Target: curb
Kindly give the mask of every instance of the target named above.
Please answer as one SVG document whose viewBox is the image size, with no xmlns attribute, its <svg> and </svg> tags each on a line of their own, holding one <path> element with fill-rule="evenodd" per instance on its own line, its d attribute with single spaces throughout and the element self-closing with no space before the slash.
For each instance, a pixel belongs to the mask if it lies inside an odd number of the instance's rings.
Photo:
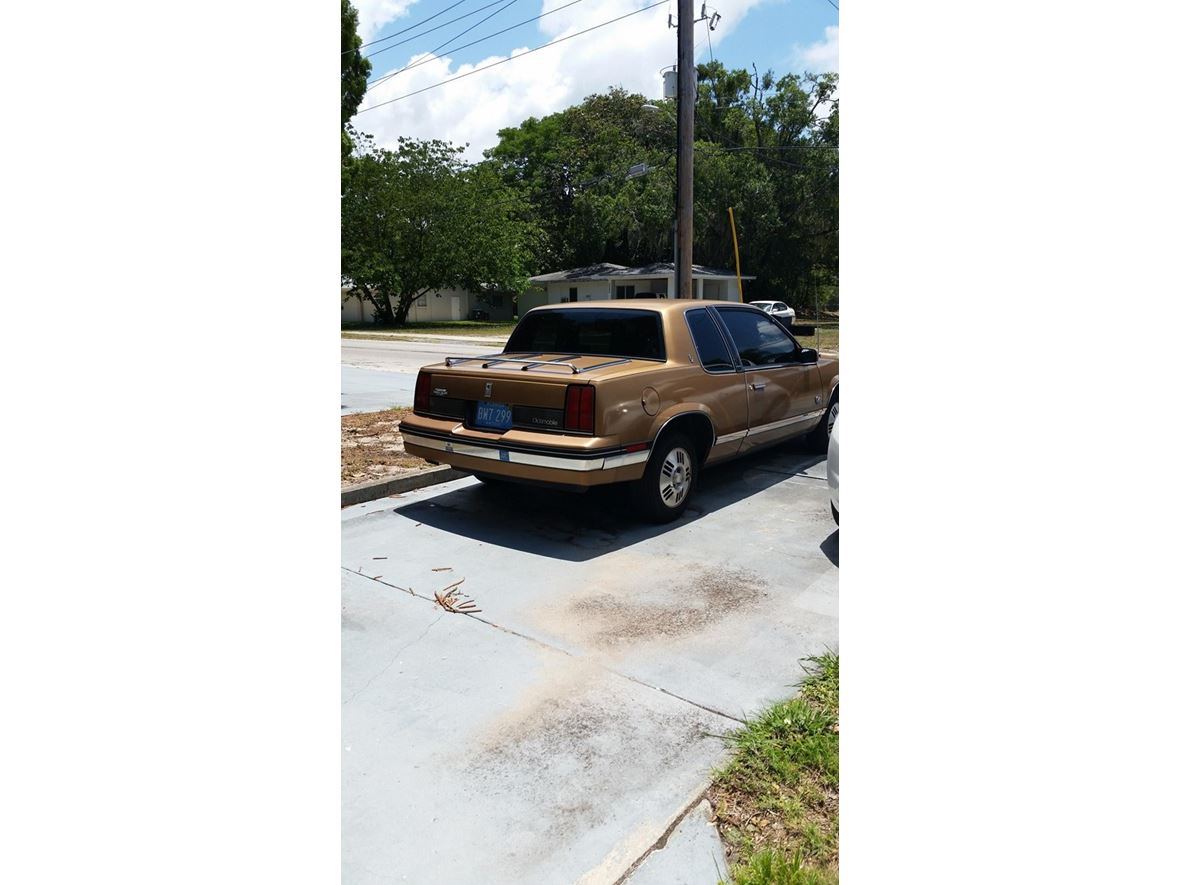
<svg viewBox="0 0 1180 885">
<path fill-rule="evenodd" d="M 438 466 L 409 474 L 347 486 L 341 490 L 341 508 L 378 499 L 391 495 L 397 494 L 469 476 L 468 472 L 445 466 Z"/>
</svg>

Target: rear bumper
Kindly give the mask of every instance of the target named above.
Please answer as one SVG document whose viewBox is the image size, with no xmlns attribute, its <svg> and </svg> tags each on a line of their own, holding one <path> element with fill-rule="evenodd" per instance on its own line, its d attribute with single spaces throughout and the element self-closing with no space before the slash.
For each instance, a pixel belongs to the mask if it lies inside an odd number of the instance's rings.
<svg viewBox="0 0 1180 885">
<path fill-rule="evenodd" d="M 626 451 L 617 445 L 593 446 L 594 440 L 579 438 L 576 446 L 542 445 L 535 441 L 536 434 L 527 434 L 527 441 L 490 438 L 488 434 L 455 433 L 459 428 L 452 424 L 415 416 L 402 422 L 400 429 L 407 452 L 430 461 L 447 464 L 460 469 L 514 479 L 582 487 L 635 480 L 641 478 L 650 454 L 650 445 L 640 451 Z"/>
</svg>

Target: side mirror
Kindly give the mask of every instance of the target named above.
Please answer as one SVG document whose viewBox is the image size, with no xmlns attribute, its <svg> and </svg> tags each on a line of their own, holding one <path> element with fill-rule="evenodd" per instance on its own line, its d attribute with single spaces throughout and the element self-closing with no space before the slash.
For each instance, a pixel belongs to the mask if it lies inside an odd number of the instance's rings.
<svg viewBox="0 0 1180 885">
<path fill-rule="evenodd" d="M 800 363 L 809 364 L 814 364 L 818 362 L 818 353 L 815 349 L 809 348 L 802 348 L 799 353 L 798 360 Z"/>
</svg>

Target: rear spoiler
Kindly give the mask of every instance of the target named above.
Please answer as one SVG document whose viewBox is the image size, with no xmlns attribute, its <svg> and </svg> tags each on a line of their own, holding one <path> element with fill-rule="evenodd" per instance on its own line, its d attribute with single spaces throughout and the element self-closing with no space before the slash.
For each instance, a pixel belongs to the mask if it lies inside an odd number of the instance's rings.
<svg viewBox="0 0 1180 885">
<path fill-rule="evenodd" d="M 527 358 L 510 358 L 497 355 L 485 355 L 483 356 L 467 357 L 449 356 L 445 358 L 445 366 L 450 367 L 466 362 L 484 361 L 481 368 L 488 368 L 494 365 L 505 364 L 521 365 L 521 371 L 526 371 L 539 367 L 555 367 L 568 368 L 573 375 L 582 374 L 600 368 L 632 362 L 631 358 L 619 358 L 581 368 L 565 359 L 551 360 L 535 360 Z"/>
</svg>

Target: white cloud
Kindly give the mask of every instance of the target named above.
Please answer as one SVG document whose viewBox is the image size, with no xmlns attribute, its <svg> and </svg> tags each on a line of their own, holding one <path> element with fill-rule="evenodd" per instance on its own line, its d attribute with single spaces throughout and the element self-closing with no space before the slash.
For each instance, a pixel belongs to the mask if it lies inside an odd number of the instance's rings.
<svg viewBox="0 0 1180 885">
<path fill-rule="evenodd" d="M 409 9 L 418 0 L 352 0 L 353 5 L 358 9 L 358 33 L 363 43 L 371 40 L 384 25 L 406 15 Z"/>
<path fill-rule="evenodd" d="M 441 87 L 360 114 L 352 121 L 358 130 L 374 135 L 379 144 L 391 146 L 399 135 L 420 138 L 439 138 L 460 144 L 469 143 L 468 158 L 474 160 L 497 142 L 497 130 L 517 125 L 529 116 L 540 117 L 578 103 L 589 94 L 602 93 L 614 85 L 655 98 L 663 96 L 660 69 L 676 61 L 675 32 L 667 27 L 667 5 L 662 6 Z M 648 5 L 649 0 L 587 0 L 538 21 L 544 38 L 513 50 L 512 56 Z M 501 54 L 457 67 L 450 57 L 437 58 L 375 86 L 366 97 L 363 109 L 505 59 Z M 764 0 L 734 0 L 712 36 L 715 45 L 740 24 L 747 11 Z M 544 0 L 541 12 L 563 5 L 569 0 Z M 703 39 L 705 23 L 697 24 L 698 38 Z M 425 52 L 411 61 L 429 58 Z"/>
<path fill-rule="evenodd" d="M 795 59 L 798 67 L 814 73 L 838 72 L 839 40 L 839 26 L 826 26 L 824 32 L 824 39 L 806 46 L 795 48 Z"/>
</svg>

